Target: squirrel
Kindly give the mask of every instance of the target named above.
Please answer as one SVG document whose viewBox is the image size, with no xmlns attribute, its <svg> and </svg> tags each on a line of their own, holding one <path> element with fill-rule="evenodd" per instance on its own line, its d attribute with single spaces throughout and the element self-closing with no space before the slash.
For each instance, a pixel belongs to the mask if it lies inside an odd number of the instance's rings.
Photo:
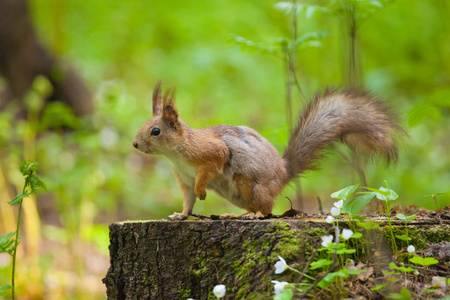
<svg viewBox="0 0 450 300">
<path fill-rule="evenodd" d="M 211 189 L 235 205 L 248 211 L 243 215 L 221 214 L 220 219 L 234 218 L 251 219 L 265 217 L 271 213 L 276 198 L 287 184 L 308 170 L 316 170 L 318 161 L 324 156 L 324 150 L 332 147 L 335 141 L 340 141 L 357 151 L 365 151 L 371 156 L 383 156 L 388 163 L 398 160 L 398 150 L 396 139 L 404 130 L 398 125 L 395 118 L 386 106 L 367 91 L 328 89 L 321 93 L 317 93 L 300 114 L 298 121 L 282 157 L 271 143 L 257 132 L 249 127 L 219 124 L 199 129 L 194 129 L 185 124 L 180 118 L 174 102 L 175 89 L 168 89 L 162 98 L 161 84 L 159 80 L 153 92 L 153 117 L 140 127 L 133 142 L 135 148 L 146 154 L 163 155 L 167 157 L 174 175 L 182 191 L 183 209 L 181 213 L 175 213 L 167 217 L 170 220 L 184 220 L 192 213 L 196 198 L 204 200 L 207 194 L 206 189 Z"/>
</svg>

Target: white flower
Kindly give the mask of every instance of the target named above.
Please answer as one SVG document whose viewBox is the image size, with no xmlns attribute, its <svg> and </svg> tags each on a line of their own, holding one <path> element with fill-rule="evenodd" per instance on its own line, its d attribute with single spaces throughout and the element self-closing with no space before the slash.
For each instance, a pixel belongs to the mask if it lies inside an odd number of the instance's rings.
<svg viewBox="0 0 450 300">
<path fill-rule="evenodd" d="M 349 260 L 348 258 L 346 267 L 355 267 L 355 263 L 354 260 L 350 259 Z"/>
<path fill-rule="evenodd" d="M 334 202 L 334 206 L 337 208 L 341 208 L 343 206 L 344 202 L 343 200 L 338 200 L 340 201 Z"/>
<path fill-rule="evenodd" d="M 225 285 L 221 284 L 222 285 L 216 285 L 213 290 L 213 294 L 218 298 L 220 298 L 224 297 L 225 293 L 226 293 L 226 289 Z"/>
<path fill-rule="evenodd" d="M 321 236 L 322 241 L 321 245 L 324 247 L 328 247 L 333 240 L 333 236 L 331 235 Z"/>
<path fill-rule="evenodd" d="M 330 211 L 333 216 L 339 216 L 340 214 L 340 208 L 334 207 L 332 207 Z"/>
<path fill-rule="evenodd" d="M 407 247 L 407 251 L 410 253 L 414 253 L 415 251 L 415 247 L 412 245 L 410 245 Z"/>
<path fill-rule="evenodd" d="M 329 216 L 324 220 L 328 223 L 331 224 L 334 220 L 335 218 L 333 216 Z"/>
<path fill-rule="evenodd" d="M 280 274 L 288 267 L 285 260 L 280 256 L 277 257 L 280 259 L 280 260 L 275 263 L 275 274 Z"/>
<path fill-rule="evenodd" d="M 290 283 L 283 281 L 284 282 L 280 282 L 275 280 L 270 281 L 275 284 L 274 287 L 275 294 L 277 295 L 281 294 L 284 289 L 284 287 L 288 284 Z"/>
<path fill-rule="evenodd" d="M 346 240 L 350 238 L 353 234 L 353 231 L 349 229 L 343 229 L 342 234 L 344 239 Z"/>
</svg>

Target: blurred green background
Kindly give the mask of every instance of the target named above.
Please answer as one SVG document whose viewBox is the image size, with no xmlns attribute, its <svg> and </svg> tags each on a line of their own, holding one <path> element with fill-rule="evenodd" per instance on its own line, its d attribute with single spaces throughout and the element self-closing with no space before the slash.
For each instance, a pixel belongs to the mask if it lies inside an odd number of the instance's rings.
<svg viewBox="0 0 450 300">
<path fill-rule="evenodd" d="M 287 142 L 285 73 L 279 40 L 291 35 L 291 16 L 274 6 L 278 1 L 205 0 L 187 1 L 120 1 L 30 0 L 28 4 L 36 32 L 45 47 L 77 70 L 93 94 L 94 114 L 81 118 L 75 117 L 67 106 L 54 101 L 43 108 L 38 98 L 50 88 L 45 78 L 37 77 L 27 96 L 28 114 L 25 119 L 16 119 L 14 104 L 0 112 L 1 175 L 0 179 L 1 207 L 0 234 L 14 230 L 15 213 L 6 203 L 23 183 L 18 167 L 22 159 L 38 160 L 40 167 L 38 173 L 47 183 L 48 191 L 36 200 L 25 200 L 21 248 L 18 273 L 19 295 L 24 299 L 100 299 L 105 297 L 105 289 L 101 281 L 108 268 L 108 224 L 122 220 L 160 219 L 182 208 L 181 192 L 164 157 L 143 156 L 132 147 L 132 141 L 140 125 L 151 117 L 151 96 L 154 85 L 161 78 L 165 87 L 177 85 L 177 105 L 182 119 L 192 127 L 198 128 L 219 123 L 250 126 L 266 137 L 282 152 Z M 445 0 L 427 1 L 392 1 L 355 1 L 367 15 L 357 19 L 358 66 L 362 83 L 386 101 L 398 114 L 409 136 L 402 142 L 398 166 L 386 168 L 381 164 L 367 164 L 366 171 L 368 185 L 378 188 L 386 180 L 399 195 L 398 204 L 435 209 L 434 199 L 421 196 L 450 191 L 450 21 L 450 2 Z M 334 10 L 306 9 L 298 14 L 298 36 L 325 29 L 329 34 L 297 48 L 296 68 L 300 85 L 307 99 L 326 86 L 347 84 L 348 49 L 343 17 Z M 327 211 L 332 204 L 330 193 L 359 182 L 358 176 L 338 151 L 331 151 L 319 171 L 307 173 L 302 180 L 303 208 L 308 213 L 317 213 L 317 195 Z M 209 191 L 207 200 L 196 202 L 194 212 L 203 215 L 244 212 Z M 279 198 L 274 213 L 279 215 L 291 207 L 285 197 L 295 198 L 295 185 L 290 185 Z M 0 255 L 0 285 L 9 282 L 10 262 L 8 257 Z M 295 116 L 306 101 L 294 89 L 292 105 Z M 340 1 L 308 1 L 315 6 L 328 7 Z M 450 203 L 450 194 L 438 197 L 438 204 L 441 208 Z"/>
</svg>

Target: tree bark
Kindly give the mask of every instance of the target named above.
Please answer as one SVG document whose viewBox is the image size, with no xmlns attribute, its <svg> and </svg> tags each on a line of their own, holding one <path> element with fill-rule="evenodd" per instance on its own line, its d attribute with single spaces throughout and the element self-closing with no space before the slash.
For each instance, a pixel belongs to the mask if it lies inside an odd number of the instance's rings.
<svg viewBox="0 0 450 300">
<path fill-rule="evenodd" d="M 91 113 L 93 111 L 91 94 L 75 71 L 69 66 L 61 62 L 44 48 L 39 42 L 31 22 L 29 14 L 26 0 L 2 0 L 0 3 L 0 76 L 5 77 L 7 85 L 6 90 L 0 92 L 0 110 L 12 101 L 20 101 L 25 112 L 25 107 L 21 101 L 29 89 L 35 77 L 39 75 L 43 75 L 49 79 L 53 86 L 53 93 L 50 98 L 45 100 L 58 100 L 66 103 L 72 108 L 75 114 L 79 116 Z"/>
<path fill-rule="evenodd" d="M 103 281 L 106 285 L 108 299 L 215 299 L 212 293 L 214 285 L 223 284 L 228 288 L 224 299 L 271 299 L 273 292 L 272 280 L 297 282 L 299 274 L 292 272 L 274 275 L 274 264 L 281 255 L 290 265 L 303 264 L 315 248 L 319 247 L 321 240 L 329 225 L 321 220 L 314 222 L 302 219 L 284 219 L 282 220 L 242 221 L 187 221 L 179 222 L 157 221 L 115 223 L 110 226 L 110 256 L 111 266 Z M 413 244 L 426 248 L 425 243 L 441 240 L 450 240 L 450 222 L 446 221 L 442 224 L 437 221 L 408 221 L 408 228 Z M 390 255 L 381 255 L 377 263 L 388 269 Z M 402 234 L 404 222 L 395 222 L 395 234 Z M 383 237 L 390 236 L 382 225 L 378 233 Z"/>
</svg>

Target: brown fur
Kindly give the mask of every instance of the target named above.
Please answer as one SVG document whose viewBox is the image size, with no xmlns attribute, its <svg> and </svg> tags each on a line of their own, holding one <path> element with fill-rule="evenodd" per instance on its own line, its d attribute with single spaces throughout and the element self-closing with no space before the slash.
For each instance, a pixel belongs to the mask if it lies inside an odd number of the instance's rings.
<svg viewBox="0 0 450 300">
<path fill-rule="evenodd" d="M 237 206 L 245 209 L 249 213 L 239 216 L 223 215 L 223 218 L 254 218 L 264 216 L 271 213 L 275 199 L 290 180 L 307 170 L 315 169 L 317 161 L 323 156 L 323 151 L 339 140 L 358 151 L 365 151 L 372 155 L 382 155 L 389 161 L 396 161 L 398 156 L 395 136 L 403 132 L 382 103 L 366 92 L 328 90 L 316 96 L 307 106 L 299 118 L 298 124 L 281 159 L 277 150 L 263 137 L 252 129 L 244 126 L 216 125 L 200 129 L 194 129 L 187 126 L 179 117 L 178 111 L 174 103 L 175 89 L 168 90 L 161 98 L 161 85 L 159 81 L 154 90 L 153 99 L 153 118 L 142 125 L 132 144 L 140 151 L 150 154 L 161 154 L 168 158 L 173 172 L 182 191 L 183 201 L 183 211 L 168 217 L 173 220 L 183 220 L 191 214 L 196 198 L 204 200 L 207 194 L 205 189 L 212 189 Z M 159 135 L 150 134 L 155 127 L 161 130 Z"/>
</svg>

